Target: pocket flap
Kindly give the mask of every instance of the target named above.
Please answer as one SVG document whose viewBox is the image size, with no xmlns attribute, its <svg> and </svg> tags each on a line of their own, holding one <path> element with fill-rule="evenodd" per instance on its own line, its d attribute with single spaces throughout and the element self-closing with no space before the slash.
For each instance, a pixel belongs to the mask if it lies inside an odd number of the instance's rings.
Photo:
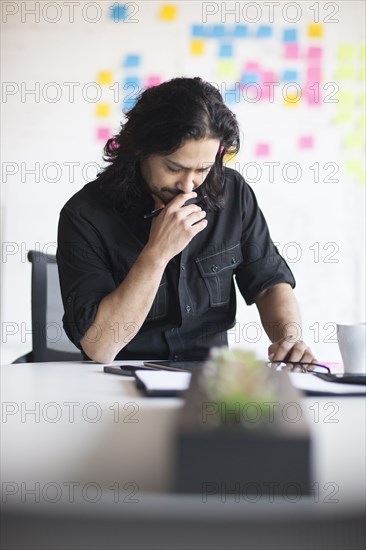
<svg viewBox="0 0 366 550">
<path fill-rule="evenodd" d="M 202 277 L 215 277 L 223 271 L 227 269 L 234 269 L 242 262 L 242 255 L 240 242 L 226 249 L 207 256 L 196 258 L 196 262 Z"/>
</svg>

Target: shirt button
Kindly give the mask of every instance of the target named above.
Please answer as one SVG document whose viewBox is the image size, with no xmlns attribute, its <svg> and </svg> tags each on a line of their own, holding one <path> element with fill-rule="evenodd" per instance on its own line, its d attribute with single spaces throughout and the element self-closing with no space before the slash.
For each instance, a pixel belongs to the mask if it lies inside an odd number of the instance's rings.
<svg viewBox="0 0 366 550">
<path fill-rule="evenodd" d="M 231 262 L 233 264 L 237 263 L 236 262 L 236 257 L 232 257 Z"/>
<path fill-rule="evenodd" d="M 177 361 L 178 360 L 180 359 L 180 356 L 176 354 L 173 356 L 173 359 Z"/>
<path fill-rule="evenodd" d="M 185 270 L 185 266 L 183 265 L 181 265 L 181 270 L 184 271 Z"/>
<path fill-rule="evenodd" d="M 191 311 L 191 307 L 188 305 L 187 304 L 185 308 L 187 313 L 189 313 Z"/>
<path fill-rule="evenodd" d="M 70 304 L 72 303 L 72 298 L 70 295 L 67 300 L 67 303 Z"/>
<path fill-rule="evenodd" d="M 172 328 L 171 329 L 172 334 L 174 331 L 175 333 L 175 328 L 174 327 Z"/>
<path fill-rule="evenodd" d="M 213 272 L 217 272 L 218 270 L 218 269 L 217 265 L 212 265 L 211 267 L 211 271 Z"/>
</svg>

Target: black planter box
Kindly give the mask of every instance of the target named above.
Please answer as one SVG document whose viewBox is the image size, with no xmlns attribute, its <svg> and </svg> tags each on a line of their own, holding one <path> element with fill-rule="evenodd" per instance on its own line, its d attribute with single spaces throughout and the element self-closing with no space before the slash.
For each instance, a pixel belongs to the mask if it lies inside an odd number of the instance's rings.
<svg viewBox="0 0 366 550">
<path fill-rule="evenodd" d="M 276 389 L 276 397 L 261 409 L 255 402 L 242 406 L 238 403 L 230 409 L 221 404 L 210 401 L 199 383 L 200 372 L 193 373 L 190 387 L 186 394 L 186 400 L 178 426 L 175 487 L 177 492 L 202 494 L 203 501 L 213 495 L 218 495 L 224 500 L 227 495 L 232 495 L 237 499 L 245 498 L 254 501 L 264 495 L 282 495 L 289 500 L 295 501 L 302 496 L 311 494 L 310 439 L 309 432 L 302 410 L 299 393 L 291 384 L 287 372 L 274 372 L 270 374 Z M 241 424 L 243 417 L 247 422 Z"/>
</svg>

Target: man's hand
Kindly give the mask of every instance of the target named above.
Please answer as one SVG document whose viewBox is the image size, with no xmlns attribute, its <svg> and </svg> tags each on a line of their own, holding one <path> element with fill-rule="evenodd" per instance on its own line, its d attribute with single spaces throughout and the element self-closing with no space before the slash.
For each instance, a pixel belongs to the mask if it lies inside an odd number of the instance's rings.
<svg viewBox="0 0 366 550">
<path fill-rule="evenodd" d="M 271 362 L 287 362 L 285 361 L 297 362 L 316 363 L 317 361 L 311 350 L 304 341 L 295 339 L 297 338 L 288 336 L 271 344 L 268 349 L 268 357 Z M 304 369 L 299 365 L 293 365 L 289 364 L 286 368 L 295 372 L 300 372 Z M 307 365 L 305 370 L 313 370 L 312 365 Z"/>
<path fill-rule="evenodd" d="M 150 250 L 167 263 L 171 259 L 182 251 L 195 235 L 207 227 L 207 220 L 205 220 L 206 212 L 197 205 L 193 204 L 184 206 L 185 202 L 197 196 L 196 192 L 182 193 L 178 195 L 165 206 L 161 201 L 156 200 L 155 204 L 155 208 L 164 207 L 159 215 L 153 219 L 150 232 L 149 240 L 145 248 Z"/>
</svg>

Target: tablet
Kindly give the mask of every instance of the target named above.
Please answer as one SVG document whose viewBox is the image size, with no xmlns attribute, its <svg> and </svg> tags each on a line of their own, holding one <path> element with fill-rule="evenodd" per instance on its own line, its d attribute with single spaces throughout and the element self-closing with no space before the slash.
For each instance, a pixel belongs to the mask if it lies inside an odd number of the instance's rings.
<svg viewBox="0 0 366 550">
<path fill-rule="evenodd" d="M 160 361 L 144 361 L 144 366 L 148 368 L 158 370 L 181 371 L 186 371 L 190 372 L 203 366 L 205 361 L 183 361 L 163 360 Z"/>
</svg>

